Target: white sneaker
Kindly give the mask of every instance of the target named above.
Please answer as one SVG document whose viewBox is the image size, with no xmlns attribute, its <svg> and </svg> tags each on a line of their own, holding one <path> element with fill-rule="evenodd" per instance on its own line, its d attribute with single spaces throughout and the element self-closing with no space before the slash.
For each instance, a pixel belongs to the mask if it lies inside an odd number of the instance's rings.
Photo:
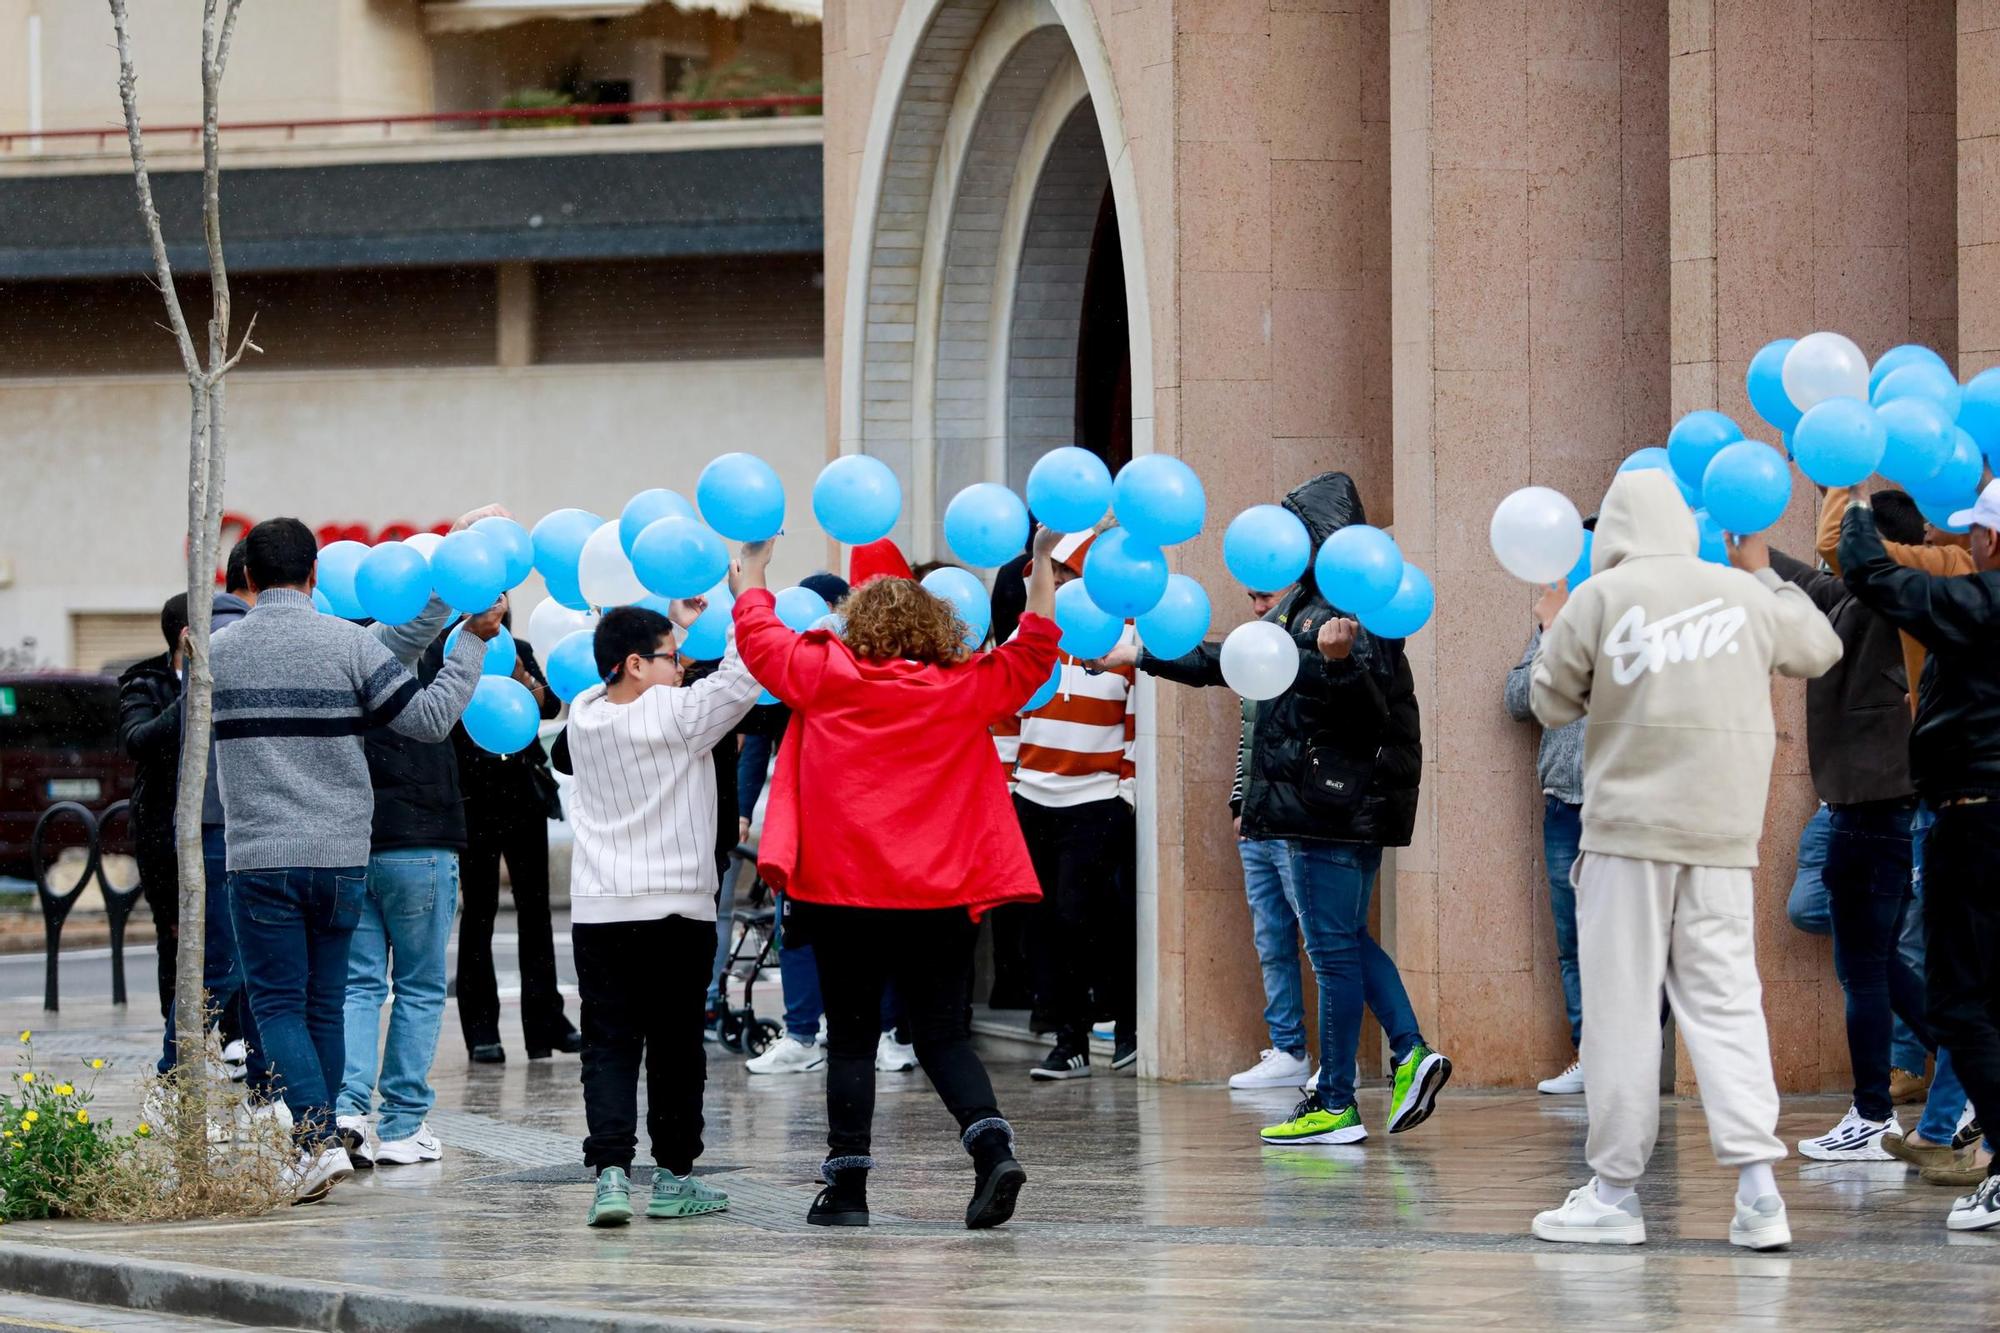
<svg viewBox="0 0 2000 1333">
<path fill-rule="evenodd" d="M 1538 1214 L 1531 1225 L 1532 1234 L 1543 1241 L 1598 1244 L 1642 1244 L 1646 1239 L 1644 1223 L 1637 1195 L 1629 1196 L 1616 1206 L 1605 1205 L 1598 1197 L 1595 1177 L 1588 1184 L 1570 1193 L 1560 1208 Z"/>
<path fill-rule="evenodd" d="M 1801 1156 L 1818 1161 L 1886 1161 L 1895 1160 L 1881 1145 L 1882 1136 L 1887 1132 L 1903 1133 L 1894 1112 L 1886 1121 L 1877 1122 L 1866 1119 L 1851 1105 L 1848 1112 L 1834 1129 L 1817 1138 L 1801 1140 L 1796 1145 Z"/>
<path fill-rule="evenodd" d="M 336 1127 L 352 1163 L 356 1169 L 370 1169 L 376 1164 L 376 1151 L 371 1147 L 369 1125 L 366 1116 L 341 1115 L 336 1117 Z"/>
<path fill-rule="evenodd" d="M 1300 1087 L 1311 1071 L 1311 1063 L 1306 1058 L 1273 1048 L 1265 1048 L 1257 1065 L 1229 1077 L 1228 1086 L 1233 1089 L 1282 1088 Z"/>
<path fill-rule="evenodd" d="M 1585 1082 L 1582 1064 L 1580 1058 L 1561 1073 L 1538 1083 L 1538 1092 L 1544 1095 L 1579 1095 L 1585 1091 Z"/>
<path fill-rule="evenodd" d="M 913 1045 L 898 1042 L 892 1032 L 885 1032 L 880 1036 L 875 1068 L 882 1072 L 906 1072 L 916 1069 L 918 1065 Z"/>
<path fill-rule="evenodd" d="M 817 1042 L 807 1044 L 788 1033 L 764 1052 L 746 1062 L 746 1069 L 753 1075 L 808 1073 L 822 1069 L 826 1061 L 824 1044 Z"/>
<path fill-rule="evenodd" d="M 1954 1231 L 1984 1230 L 2000 1226 L 2000 1177 L 1989 1175 L 1973 1192 L 1956 1200 L 1947 1217 L 1947 1228 Z"/>
<path fill-rule="evenodd" d="M 412 1165 L 441 1160 L 442 1144 L 429 1129 L 427 1123 L 422 1123 L 414 1135 L 396 1140 L 380 1141 L 374 1159 L 381 1165 Z"/>
<path fill-rule="evenodd" d="M 323 1199 L 335 1184 L 353 1175 L 354 1167 L 345 1149 L 338 1146 L 321 1149 L 317 1154 L 302 1151 L 294 1163 L 283 1170 L 280 1179 L 285 1190 L 292 1195 L 294 1204 L 312 1203 Z"/>
<path fill-rule="evenodd" d="M 1731 1244 L 1754 1250 L 1763 1250 L 1788 1246 L 1792 1240 L 1785 1206 L 1777 1194 L 1766 1194 L 1749 1204 L 1736 1200 L 1728 1237 Z"/>
<path fill-rule="evenodd" d="M 223 1045 L 221 1052 L 221 1059 L 224 1075 L 228 1080 L 240 1082 L 247 1078 L 247 1048 L 241 1038 Z"/>
</svg>

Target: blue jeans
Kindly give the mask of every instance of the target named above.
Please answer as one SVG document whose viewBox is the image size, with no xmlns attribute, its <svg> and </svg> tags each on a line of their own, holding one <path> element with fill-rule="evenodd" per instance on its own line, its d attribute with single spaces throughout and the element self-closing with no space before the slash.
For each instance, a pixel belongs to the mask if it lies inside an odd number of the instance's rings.
<svg viewBox="0 0 2000 1333">
<path fill-rule="evenodd" d="M 781 937 L 778 953 L 785 1009 L 784 1021 L 787 1032 L 802 1042 L 817 1042 L 821 1018 L 825 1012 L 820 990 L 817 965 L 811 945 L 802 943 L 795 945 Z M 775 895 L 779 906 L 779 920 L 783 919 L 783 896 Z"/>
<path fill-rule="evenodd" d="M 1545 869 L 1549 886 L 1556 952 L 1567 1018 L 1574 1047 L 1580 1048 L 1582 1024 L 1582 1001 L 1578 955 L 1575 890 L 1570 874 L 1580 853 L 1581 806 L 1569 804 L 1552 795 L 1545 795 L 1543 830 Z"/>
<path fill-rule="evenodd" d="M 1915 803 L 1906 800 L 1841 806 L 1832 811 L 1832 832 L 1824 874 L 1834 924 L 1833 947 L 1846 989 L 1846 1023 L 1856 1109 L 1874 1122 L 1890 1116 L 1890 1030 L 1892 1017 L 1902 1017 L 1925 1037 L 1923 982 L 1898 952 L 1904 919 L 1910 906 L 1913 877 L 1910 828 Z M 1915 1068 L 1923 1069 L 1921 1054 Z"/>
<path fill-rule="evenodd" d="M 1273 840 L 1239 839 L 1237 843 L 1252 920 L 1254 942 L 1261 968 L 1266 1004 L 1264 1013 L 1272 1048 L 1303 1059 L 1306 1044 L 1297 914 L 1293 906 L 1289 843 Z"/>
<path fill-rule="evenodd" d="M 250 1006 L 270 1068 L 274 1094 L 286 1102 L 295 1122 L 295 1138 L 310 1151 L 336 1143 L 332 1101 L 345 1068 L 344 1007 L 350 940 L 359 921 L 366 892 L 366 866 L 335 868 L 276 868 L 229 872 L 229 889 L 239 954 Z"/>
<path fill-rule="evenodd" d="M 436 1055 L 446 996 L 447 957 L 459 895 L 459 858 L 452 850 L 422 848 L 380 852 L 370 858 L 364 902 L 350 948 L 344 1011 L 345 1066 L 336 1104 L 337 1115 L 366 1116 L 379 1090 L 381 1110 L 377 1133 L 383 1142 L 413 1137 L 436 1100 L 426 1077 Z M 394 999 L 378 1072 L 377 1045 L 382 1011 L 393 975 Z"/>
<path fill-rule="evenodd" d="M 1321 1068 L 1317 1087 L 1323 1102 L 1335 1111 L 1353 1104 L 1355 1065 L 1363 1006 L 1373 1012 L 1389 1037 L 1392 1053 L 1398 1064 L 1421 1039 L 1416 1018 L 1395 964 L 1368 932 L 1368 910 L 1381 858 L 1379 846 L 1292 840 L 1283 844 L 1290 858 L 1297 913 L 1319 989 Z"/>
<path fill-rule="evenodd" d="M 220 826 L 203 826 L 203 846 L 206 907 L 204 917 L 204 988 L 207 1004 L 218 1016 L 236 1004 L 240 1007 L 248 1082 L 253 1094 L 268 1098 L 271 1092 L 269 1072 L 254 1021 L 243 1001 L 243 978 L 238 960 L 226 870 L 224 829 Z M 156 1070 L 163 1076 L 177 1067 L 175 1008 L 168 1007 L 163 1048 Z"/>
</svg>

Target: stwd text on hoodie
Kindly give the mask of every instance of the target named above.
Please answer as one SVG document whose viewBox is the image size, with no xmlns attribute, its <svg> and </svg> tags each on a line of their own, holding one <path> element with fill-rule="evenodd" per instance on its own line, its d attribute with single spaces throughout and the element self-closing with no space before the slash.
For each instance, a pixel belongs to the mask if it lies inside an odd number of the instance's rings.
<svg viewBox="0 0 2000 1333">
<path fill-rule="evenodd" d="M 1754 575 L 1699 559 L 1697 522 L 1670 479 L 1658 470 L 1619 473 L 1606 497 L 1593 544 L 1592 577 L 1578 588 L 1544 637 L 1533 671 L 1532 706 L 1544 726 L 1559 727 L 1587 714 L 1582 851 L 1674 864 L 1737 868 L 1756 866 L 1775 743 L 1769 676 L 1817 677 L 1840 661 L 1841 640 L 1807 594 L 1766 569 Z"/>
</svg>

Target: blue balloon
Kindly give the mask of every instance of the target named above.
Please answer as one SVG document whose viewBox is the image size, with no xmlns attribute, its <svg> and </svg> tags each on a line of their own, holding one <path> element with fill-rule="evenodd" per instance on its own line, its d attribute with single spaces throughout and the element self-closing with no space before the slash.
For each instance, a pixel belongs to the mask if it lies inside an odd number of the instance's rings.
<svg viewBox="0 0 2000 1333">
<path fill-rule="evenodd" d="M 466 530 L 449 534 L 438 544 L 431 557 L 431 572 L 437 595 L 454 609 L 468 615 L 478 614 L 491 608 L 506 589 L 506 562 L 498 544 L 484 534 Z"/>
<path fill-rule="evenodd" d="M 1939 403 L 1925 396 L 1909 395 L 1886 400 L 1877 409 L 1877 415 L 1886 433 L 1886 448 L 1877 469 L 1883 476 L 1908 488 L 1935 477 L 1951 457 L 1956 428 Z"/>
<path fill-rule="evenodd" d="M 595 660 L 594 645 L 594 628 L 573 631 L 561 639 L 549 653 L 545 668 L 545 676 L 551 689 L 567 704 L 587 689 L 602 682 Z"/>
<path fill-rule="evenodd" d="M 1951 370 L 1949 363 L 1935 351 L 1921 345 L 1903 344 L 1892 348 L 1882 354 L 1876 361 L 1871 371 L 1869 385 L 1871 401 L 1877 388 L 1888 374 L 1906 365 L 1917 364 L 1929 364 L 1949 374 Z"/>
<path fill-rule="evenodd" d="M 519 752 L 535 742 L 540 724 L 539 710 L 528 688 L 511 677 L 489 674 L 479 680 L 461 718 L 469 738 L 482 748 L 496 754 L 509 755 Z"/>
<path fill-rule="evenodd" d="M 1724 447 L 1712 460 L 1703 479 L 1703 493 L 1708 511 L 1725 531 L 1742 535 L 1760 533 L 1781 519 L 1791 497 L 1792 479 L 1789 463 L 1777 450 L 1760 442 L 1744 440 Z"/>
<path fill-rule="evenodd" d="M 1092 599 L 1101 609 L 1123 619 L 1137 616 L 1153 609 L 1166 589 L 1169 571 L 1162 551 L 1138 539 L 1123 527 L 1114 527 L 1095 537 L 1086 552 L 1082 579 Z"/>
<path fill-rule="evenodd" d="M 506 587 L 512 589 L 522 583 L 534 569 L 534 549 L 531 535 L 521 524 L 511 518 L 499 515 L 492 515 L 472 523 L 471 530 L 484 534 L 500 548 L 505 568 Z"/>
<path fill-rule="evenodd" d="M 830 613 L 831 608 L 820 594 L 803 586 L 793 586 L 780 591 L 775 598 L 775 611 L 780 621 L 795 631 L 802 632 L 818 620 Z"/>
<path fill-rule="evenodd" d="M 1700 488 L 1699 477 L 1692 483 L 1682 477 L 1674 470 L 1668 450 L 1660 446 L 1647 446 L 1637 450 L 1626 458 L 1619 468 L 1619 472 L 1654 469 L 1665 471 L 1674 482 L 1691 509 L 1700 507 Z"/>
<path fill-rule="evenodd" d="M 415 619 L 429 603 L 432 587 L 430 565 L 421 552 L 401 541 L 383 543 L 373 548 L 361 563 L 353 578 L 354 590 L 365 615 L 383 624 L 396 625 Z"/>
<path fill-rule="evenodd" d="M 1567 589 L 1572 592 L 1592 575 L 1593 531 L 1586 529 L 1584 533 L 1584 543 L 1578 562 L 1566 577 Z"/>
<path fill-rule="evenodd" d="M 1397 591 L 1385 604 L 1373 611 L 1357 615 L 1360 623 L 1371 634 L 1383 639 L 1406 639 L 1422 629 L 1429 620 L 1435 607 L 1435 590 L 1429 577 L 1416 565 L 1404 562 Z"/>
<path fill-rule="evenodd" d="M 1062 670 L 1062 666 L 1059 661 L 1052 669 L 1049 677 L 1026 702 L 1019 711 L 1022 715 L 1032 713 L 1048 704 L 1055 696 L 1060 685 Z"/>
<path fill-rule="evenodd" d="M 1091 598 L 1082 580 L 1073 580 L 1057 589 L 1054 601 L 1055 619 L 1062 633 L 1058 646 L 1073 657 L 1088 660 L 1100 657 L 1116 646 L 1123 634 L 1123 620 L 1100 609 Z"/>
<path fill-rule="evenodd" d="M 1404 560 L 1393 538 L 1378 528 L 1363 524 L 1351 524 L 1332 533 L 1322 545 L 1314 564 L 1314 580 L 1323 596 L 1335 607 L 1356 616 L 1386 606 L 1402 586 Z M 1278 591 L 1274 588 L 1253 591 Z"/>
<path fill-rule="evenodd" d="M 550 512 L 535 525 L 531 533 L 535 566 L 542 576 L 551 597 L 572 610 L 587 610 L 589 605 L 580 592 L 577 572 L 580 555 L 585 544 L 604 522 L 599 516 L 581 509 L 568 508 Z"/>
<path fill-rule="evenodd" d="M 828 463 L 815 483 L 812 498 L 813 512 L 823 530 L 835 540 L 850 545 L 862 545 L 887 537 L 900 517 L 902 498 L 900 484 L 893 470 L 880 459 L 864 454 L 849 454 Z"/>
<path fill-rule="evenodd" d="M 1887 448 L 1887 433 L 1874 408 L 1848 396 L 1823 400 L 1805 413 L 1793 434 L 1793 448 L 1800 469 L 1817 484 L 1828 487 L 1857 485 L 1877 469 Z"/>
<path fill-rule="evenodd" d="M 1253 592 L 1280 589 L 1298 580 L 1312 557 L 1311 539 L 1302 521 L 1281 505 L 1261 504 L 1244 510 L 1229 524 L 1224 536 L 1224 560 L 1231 574 Z"/>
<path fill-rule="evenodd" d="M 1113 507 L 1120 525 L 1150 545 L 1164 547 L 1188 540 L 1201 532 L 1205 516 L 1205 496 L 1199 477 L 1180 459 L 1161 454 L 1149 454 L 1136 457 L 1119 470 L 1113 489 Z"/>
<path fill-rule="evenodd" d="M 694 519 L 698 517 L 693 505 L 677 492 L 663 488 L 653 488 L 638 493 L 628 501 L 621 512 L 619 533 L 621 545 L 628 557 L 632 556 L 635 543 L 642 532 L 656 520 L 671 517 Z"/>
<path fill-rule="evenodd" d="M 1012 491 L 997 483 L 986 482 L 973 484 L 960 491 L 947 506 L 943 522 L 944 537 L 953 553 L 963 563 L 978 567 L 996 567 L 1024 553 L 1029 529 L 1028 508 Z"/>
<path fill-rule="evenodd" d="M 1700 559 L 1725 566 L 1730 564 L 1729 551 L 1723 527 L 1706 509 L 1694 511 L 1699 537 L 1698 555 Z"/>
<path fill-rule="evenodd" d="M 1940 506 L 1967 507 L 1976 499 L 1984 469 L 1983 459 L 1978 447 L 1969 434 L 1960 428 L 1953 428 L 1953 452 L 1938 473 L 1920 483 L 1910 485 L 1908 489 L 1913 498 Z"/>
<path fill-rule="evenodd" d="M 699 661 L 719 660 L 727 651 L 729 615 L 712 605 L 706 609 L 685 629 L 679 649 L 682 656 Z"/>
<path fill-rule="evenodd" d="M 1887 402 L 1904 396 L 1918 396 L 1932 399 L 1955 421 L 1963 401 L 1963 389 L 1948 369 L 1925 362 L 1917 362 L 1896 368 L 1883 377 L 1871 392 L 1870 402 L 1878 407 Z"/>
<path fill-rule="evenodd" d="M 1166 589 L 1156 605 L 1137 619 L 1139 637 L 1149 651 L 1162 658 L 1175 658 L 1190 652 L 1204 640 L 1210 626 L 1212 614 L 1210 601 L 1205 591 L 1196 580 L 1179 573 L 1170 575 Z"/>
<path fill-rule="evenodd" d="M 762 541 L 778 534 L 785 520 L 785 494 L 776 472 L 759 457 L 740 452 L 723 455 L 711 461 L 702 471 L 696 484 L 696 501 L 701 517 L 722 536 L 740 542 Z"/>
<path fill-rule="evenodd" d="M 511 676 L 517 661 L 518 651 L 511 632 L 503 625 L 492 639 L 486 642 L 482 660 L 481 674 Z M 448 633 L 445 643 L 445 652 L 448 656 L 457 645 L 465 622 L 461 621 Z"/>
<path fill-rule="evenodd" d="M 1968 432 L 1989 460 L 2000 457 L 2000 368 L 1981 371 L 1964 386 L 1961 406 L 1957 418 L 1957 425 Z"/>
<path fill-rule="evenodd" d="M 1101 520 L 1111 504 L 1113 489 L 1112 477 L 1105 462 L 1095 454 L 1073 445 L 1045 453 L 1032 467 L 1025 487 L 1028 506 L 1040 523 L 1060 533 L 1087 532 Z"/>
<path fill-rule="evenodd" d="M 1667 450 L 1671 466 L 1675 474 L 1691 486 L 1701 487 L 1709 462 L 1726 446 L 1744 438 L 1742 430 L 1733 420 L 1722 413 L 1700 408 L 1683 416 L 1669 432 Z"/>
<path fill-rule="evenodd" d="M 359 568 L 372 549 L 357 541 L 336 541 L 322 548 L 318 554 L 316 587 L 324 593 L 335 614 L 345 619 L 363 619 L 367 614 L 357 595 L 355 581 Z"/>
<path fill-rule="evenodd" d="M 329 615 L 335 614 L 331 601 L 327 597 L 323 590 L 316 586 L 312 594 L 312 602 L 319 613 Z"/>
<path fill-rule="evenodd" d="M 1746 371 L 1746 393 L 1753 407 L 1763 419 L 1780 432 L 1789 432 L 1795 427 L 1802 413 L 1789 397 L 1782 383 L 1782 367 L 1785 356 L 1796 343 L 1796 339 L 1784 338 L 1767 343 L 1752 359 Z"/>
<path fill-rule="evenodd" d="M 687 598 L 700 595 L 727 575 L 730 561 L 728 551 L 719 537 L 696 517 L 670 516 L 653 521 L 640 535 L 629 550 L 634 572 L 642 585 L 657 595 L 670 598 Z"/>
<path fill-rule="evenodd" d="M 1957 512 L 1958 506 L 1950 504 L 1939 504 L 1917 498 L 1916 502 L 1920 512 L 1927 523 L 1942 530 L 1957 534 L 1963 534 L 1970 531 L 1969 525 L 1953 525 L 1950 521 L 1952 515 Z"/>
<path fill-rule="evenodd" d="M 991 597 L 985 585 L 968 570 L 947 566 L 933 571 L 922 580 L 922 586 L 934 595 L 950 603 L 959 619 L 966 626 L 968 647 L 984 640 L 991 623 Z"/>
</svg>

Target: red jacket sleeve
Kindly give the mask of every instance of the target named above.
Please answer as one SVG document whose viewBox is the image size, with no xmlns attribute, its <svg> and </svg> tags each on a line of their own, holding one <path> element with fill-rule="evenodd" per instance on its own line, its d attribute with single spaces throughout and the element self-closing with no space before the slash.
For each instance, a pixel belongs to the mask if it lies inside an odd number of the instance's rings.
<svg viewBox="0 0 2000 1333">
<path fill-rule="evenodd" d="M 822 632 L 800 634 L 787 627 L 776 617 L 774 595 L 765 589 L 749 589 L 739 596 L 733 610 L 737 651 L 755 679 L 783 703 L 796 710 L 810 705 L 825 675 L 826 658 L 831 649 L 828 635 Z"/>
<path fill-rule="evenodd" d="M 973 668 L 976 708 L 989 717 L 1017 713 L 1046 682 L 1056 663 L 1061 632 L 1054 622 L 1030 612 L 1023 615 L 1013 638 L 978 659 Z"/>
</svg>

